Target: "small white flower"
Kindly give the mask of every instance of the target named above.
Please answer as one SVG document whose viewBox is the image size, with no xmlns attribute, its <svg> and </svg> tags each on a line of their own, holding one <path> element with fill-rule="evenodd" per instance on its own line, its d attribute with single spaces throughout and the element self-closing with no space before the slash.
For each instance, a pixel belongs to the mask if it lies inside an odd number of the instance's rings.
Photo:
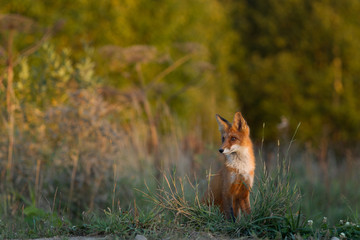
<svg viewBox="0 0 360 240">
<path fill-rule="evenodd" d="M 338 222 L 342 225 L 345 223 L 343 222 L 345 221 L 341 220 Z"/>
<path fill-rule="evenodd" d="M 313 225 L 313 220 L 308 220 L 307 223 L 310 227 Z"/>
<path fill-rule="evenodd" d="M 323 217 L 323 218 L 322 222 L 325 223 L 327 223 L 327 217 Z"/>
<path fill-rule="evenodd" d="M 350 226 L 350 224 L 351 223 L 347 222 L 346 221 L 345 226 Z"/>
<path fill-rule="evenodd" d="M 340 238 L 342 239 L 346 238 L 346 237 L 345 233 L 341 232 L 343 233 L 340 233 Z"/>
</svg>

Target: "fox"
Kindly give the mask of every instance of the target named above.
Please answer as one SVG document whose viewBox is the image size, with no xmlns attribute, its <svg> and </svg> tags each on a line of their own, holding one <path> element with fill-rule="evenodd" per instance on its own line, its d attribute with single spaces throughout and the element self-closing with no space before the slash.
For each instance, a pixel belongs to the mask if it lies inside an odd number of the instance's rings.
<svg viewBox="0 0 360 240">
<path fill-rule="evenodd" d="M 202 200 L 202 202 L 208 205 L 217 205 L 226 218 L 235 221 L 240 215 L 240 209 L 243 214 L 251 214 L 250 203 L 250 192 L 254 182 L 255 160 L 252 142 L 250 138 L 250 129 L 242 115 L 241 112 L 236 112 L 232 124 L 216 113 L 216 118 L 221 136 L 222 145 L 218 151 L 225 156 L 225 162 L 220 171 L 211 178 L 208 188 Z"/>
</svg>

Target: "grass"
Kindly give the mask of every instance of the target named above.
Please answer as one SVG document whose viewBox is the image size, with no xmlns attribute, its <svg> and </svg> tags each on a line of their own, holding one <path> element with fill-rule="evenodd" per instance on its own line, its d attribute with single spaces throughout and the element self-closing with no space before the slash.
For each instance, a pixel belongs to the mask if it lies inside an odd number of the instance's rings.
<svg viewBox="0 0 360 240">
<path fill-rule="evenodd" d="M 194 238 L 208 234 L 225 238 L 249 237 L 271 239 L 319 238 L 340 237 L 342 232 L 347 238 L 360 238 L 359 191 L 357 185 L 359 162 L 349 157 L 342 161 L 330 156 L 328 164 L 329 178 L 325 181 L 314 153 L 295 145 L 283 149 L 279 146 L 258 152 L 255 184 L 251 196 L 252 214 L 241 218 L 235 223 L 226 221 L 217 208 L 202 206 L 199 201 L 207 185 L 205 172 L 217 160 L 215 147 L 201 140 L 201 131 L 192 136 L 183 131 L 171 114 L 160 113 L 160 116 L 166 116 L 168 123 L 158 129 L 159 148 L 155 157 L 149 148 L 149 133 L 143 112 L 133 112 L 133 121 L 115 122 L 110 119 L 123 119 L 128 110 L 118 110 L 91 91 L 81 90 L 69 96 L 69 103 L 40 111 L 29 111 L 27 122 L 18 125 L 14 164 L 14 177 L 0 182 L 0 239 L 82 235 L 101 235 L 110 234 L 120 238 L 131 238 L 139 234 L 155 239 L 162 238 Z M 153 166 L 157 157 L 163 169 L 176 169 L 158 179 L 151 177 L 158 175 Z M 6 152 L 7 138 L 0 138 L 0 152 Z"/>
<path fill-rule="evenodd" d="M 252 213 L 233 222 L 226 221 L 216 206 L 208 207 L 201 204 L 200 200 L 207 184 L 205 175 L 185 176 L 173 166 L 173 171 L 163 174 L 159 183 L 149 172 L 132 169 L 125 174 L 119 171 L 117 162 L 113 163 L 112 167 L 100 169 L 107 175 L 102 182 L 107 184 L 97 186 L 98 193 L 106 194 L 105 204 L 96 204 L 92 207 L 85 208 L 76 202 L 89 197 L 86 191 L 90 190 L 90 197 L 93 193 L 89 185 L 82 189 L 76 185 L 82 183 L 81 176 L 90 176 L 85 171 L 84 160 L 80 158 L 75 177 L 72 173 L 73 168 L 63 167 L 57 170 L 55 176 L 72 178 L 74 191 L 81 195 L 74 194 L 71 203 L 68 199 L 70 183 L 63 195 L 60 189 L 65 187 L 66 178 L 58 181 L 60 191 L 56 188 L 52 194 L 45 195 L 50 186 L 36 179 L 34 188 L 30 183 L 26 188 L 6 188 L 0 194 L 0 239 L 48 237 L 55 236 L 108 235 L 120 238 L 133 238 L 139 233 L 151 239 L 168 238 L 187 238 L 216 236 L 225 239 L 229 238 L 294 239 L 304 238 L 325 239 L 334 237 L 354 239 L 360 238 L 358 193 L 353 191 L 356 181 L 350 173 L 343 182 L 337 177 L 329 182 L 338 186 L 345 183 L 347 192 L 341 192 L 339 187 L 332 188 L 333 192 L 326 192 L 326 187 L 321 184 L 321 177 L 310 179 L 307 170 L 310 166 L 305 166 L 299 156 L 306 155 L 301 152 L 293 155 L 287 147 L 283 155 L 279 145 L 275 155 L 275 164 L 264 165 L 264 153 L 260 151 L 257 158 L 257 166 L 255 182 L 251 197 Z M 48 173 L 55 173 L 53 168 L 47 169 L 47 165 L 43 165 L 43 169 L 35 168 L 37 179 L 51 179 Z M 339 174 L 346 172 L 346 168 L 339 168 Z M 208 156 L 204 154 L 199 160 L 203 160 Z M 144 165 L 149 164 L 148 160 L 143 160 Z M 99 180 L 90 181 L 96 184 Z M 327 204 L 331 208 L 324 208 Z M 96 201 L 95 197 L 90 203 Z M 331 203 L 327 202 L 327 197 Z"/>
<path fill-rule="evenodd" d="M 163 175 L 161 187 L 155 189 L 156 183 L 149 187 L 145 184 L 140 191 L 136 189 L 137 199 L 125 209 L 118 203 L 116 207 L 108 208 L 102 211 L 83 212 L 81 221 L 74 223 L 54 212 L 49 213 L 34 206 L 27 207 L 22 210 L 22 215 L 12 219 L 3 217 L 0 223 L 0 238 L 24 238 L 81 235 L 110 235 L 121 238 L 132 238 L 139 234 L 144 235 L 150 239 L 156 239 L 168 237 L 173 238 L 187 238 L 198 234 L 209 233 L 213 236 L 220 236 L 220 238 L 234 238 L 249 237 L 269 239 L 297 239 L 302 238 L 327 239 L 336 236 L 340 238 L 356 239 L 360 237 L 359 214 L 357 210 L 349 209 L 352 214 L 348 219 L 332 223 L 325 217 L 319 217 L 314 220 L 303 214 L 302 205 L 305 200 L 300 193 L 300 188 L 296 186 L 291 178 L 289 162 L 282 161 L 271 171 L 267 171 L 265 167 L 258 166 L 258 172 L 252 194 L 252 213 L 247 216 L 243 216 L 235 222 L 225 220 L 225 219 L 216 206 L 208 207 L 201 204 L 200 184 L 185 177 L 176 177 L 176 170 Z M 140 206 L 137 202 L 141 202 Z"/>
</svg>

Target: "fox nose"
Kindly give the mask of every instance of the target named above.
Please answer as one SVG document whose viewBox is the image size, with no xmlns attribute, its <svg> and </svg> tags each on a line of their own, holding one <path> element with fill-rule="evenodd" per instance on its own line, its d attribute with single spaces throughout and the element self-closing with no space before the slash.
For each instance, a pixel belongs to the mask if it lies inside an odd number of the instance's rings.
<svg viewBox="0 0 360 240">
<path fill-rule="evenodd" d="M 224 152 L 224 149 L 219 149 L 219 152 L 222 153 Z"/>
</svg>

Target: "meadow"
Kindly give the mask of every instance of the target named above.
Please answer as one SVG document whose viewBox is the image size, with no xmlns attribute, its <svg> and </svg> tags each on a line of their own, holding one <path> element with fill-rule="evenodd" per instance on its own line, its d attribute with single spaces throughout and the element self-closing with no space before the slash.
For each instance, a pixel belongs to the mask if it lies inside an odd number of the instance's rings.
<svg viewBox="0 0 360 240">
<path fill-rule="evenodd" d="M 86 1 L 0 0 L 0 239 L 22 239 L 57 236 L 65 239 L 71 236 L 109 236 L 115 239 L 133 239 L 138 233 L 150 239 L 332 239 L 360 239 L 360 192 L 358 188 L 360 161 L 360 100 L 359 96 L 360 48 L 359 0 L 330 1 L 325 0 L 283 1 L 167 0 L 159 1 L 137 0 Z M 255 180 L 251 195 L 252 213 L 233 222 L 225 220 L 218 208 L 203 206 L 200 201 L 209 183 L 209 177 L 220 168 L 225 158 L 217 151 L 221 141 L 215 117 L 217 113 L 229 120 L 237 111 L 241 111 L 250 127 L 256 158 Z"/>
<path fill-rule="evenodd" d="M 291 139 L 284 143 L 279 142 L 270 147 L 263 138 L 255 147 L 257 163 L 255 184 L 251 197 L 252 215 L 243 217 L 235 223 L 226 220 L 216 207 L 209 208 L 201 204 L 200 200 L 207 186 L 209 173 L 214 173 L 224 160 L 217 150 L 217 142 L 201 140 L 201 132 L 184 133 L 177 119 L 169 115 L 161 117 L 170 130 L 157 134 L 159 145 L 156 154 L 148 147 L 151 134 L 147 122 L 140 119 L 130 121 L 131 126 L 118 125 L 96 115 L 113 108 L 94 92 L 83 91 L 72 93 L 67 106 L 47 110 L 39 126 L 34 126 L 18 135 L 16 145 L 13 180 L 1 183 L 0 238 L 25 238 L 82 235 L 111 235 L 122 238 L 132 238 L 141 233 L 150 239 L 169 238 L 194 238 L 206 233 L 219 238 L 245 237 L 278 239 L 282 238 L 297 239 L 302 238 L 325 239 L 333 237 L 356 239 L 360 236 L 359 221 L 359 193 L 356 189 L 357 165 L 349 159 L 340 164 L 333 159 L 329 160 L 328 173 L 324 174 L 311 152 L 300 148 L 296 142 L 296 134 L 301 134 L 301 125 Z M 159 160 L 161 169 L 154 168 Z"/>
</svg>

